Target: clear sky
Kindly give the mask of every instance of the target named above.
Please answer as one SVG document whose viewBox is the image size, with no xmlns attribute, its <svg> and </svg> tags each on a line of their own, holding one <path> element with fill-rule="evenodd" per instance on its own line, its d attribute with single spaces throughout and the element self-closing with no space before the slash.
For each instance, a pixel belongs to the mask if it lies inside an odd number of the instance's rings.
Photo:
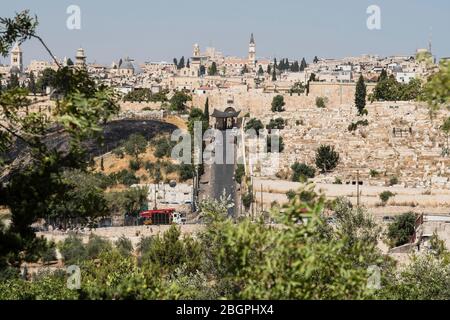
<svg viewBox="0 0 450 320">
<path fill-rule="evenodd" d="M 89 61 L 108 64 L 128 55 L 139 62 L 164 60 L 171 61 L 174 57 L 191 56 L 193 43 L 199 43 L 202 49 L 208 46 L 214 46 L 226 55 L 246 56 L 251 31 L 255 34 L 258 57 L 287 57 L 300 60 L 303 55 L 309 61 L 316 55 L 320 57 L 341 57 L 368 53 L 382 55 L 413 54 L 417 48 L 427 47 L 432 27 L 433 52 L 438 58 L 450 56 L 450 1 L 446 0 L 248 0 L 108 0 L 1 0 L 0 16 L 9 16 L 26 8 L 38 16 L 40 23 L 38 31 L 58 57 L 73 57 L 77 48 L 81 46 L 85 49 Z M 367 15 L 366 10 L 369 5 L 378 5 L 381 9 L 381 30 L 370 31 L 366 25 Z M 72 4 L 81 7 L 81 30 L 69 30 L 66 26 L 66 21 L 69 16 L 66 12 L 67 7 Z M 49 59 L 37 42 L 31 41 L 23 45 L 25 63 L 33 59 Z M 6 62 L 0 57 L 0 62 Z"/>
</svg>

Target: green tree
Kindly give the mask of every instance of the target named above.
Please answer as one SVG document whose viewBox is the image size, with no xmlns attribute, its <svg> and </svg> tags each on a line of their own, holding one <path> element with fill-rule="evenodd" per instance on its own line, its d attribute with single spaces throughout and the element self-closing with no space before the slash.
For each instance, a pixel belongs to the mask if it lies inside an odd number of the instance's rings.
<svg viewBox="0 0 450 320">
<path fill-rule="evenodd" d="M 285 111 L 284 106 L 285 106 L 284 97 L 280 95 L 278 95 L 274 97 L 271 104 L 271 111 L 274 112 L 281 112 Z"/>
<path fill-rule="evenodd" d="M 258 69 L 258 72 L 257 72 L 259 76 L 263 76 L 264 72 L 264 71 L 261 65 L 260 65 Z"/>
<path fill-rule="evenodd" d="M 208 69 L 208 74 L 209 76 L 213 76 L 217 74 L 217 67 L 216 62 L 212 62 L 211 66 Z"/>
<path fill-rule="evenodd" d="M 302 58 L 302 60 L 300 66 L 300 71 L 302 72 L 306 69 L 307 65 L 305 58 Z"/>
<path fill-rule="evenodd" d="M 205 104 L 203 115 L 204 115 L 204 120 L 206 121 L 207 125 L 207 127 L 209 127 L 210 121 L 209 104 L 209 98 L 207 98 Z"/>
<path fill-rule="evenodd" d="M 18 88 L 20 87 L 19 78 L 17 74 L 11 73 L 7 85 L 7 89 L 13 89 Z"/>
<path fill-rule="evenodd" d="M 28 90 L 34 95 L 36 95 L 37 90 L 36 88 L 36 84 L 34 74 L 33 72 L 30 72 L 28 86 Z"/>
<path fill-rule="evenodd" d="M 264 128 L 264 126 L 260 120 L 255 118 L 251 118 L 246 124 L 245 126 L 245 130 L 247 131 L 251 129 L 255 130 L 257 135 L 258 135 L 260 130 Z"/>
<path fill-rule="evenodd" d="M 383 192 L 379 194 L 379 197 L 382 202 L 383 205 L 387 205 L 386 204 L 389 200 L 391 198 L 395 196 L 395 194 L 390 191 L 383 191 Z"/>
<path fill-rule="evenodd" d="M 178 111 L 185 111 L 186 109 L 186 102 L 191 101 L 192 97 L 184 92 L 180 91 L 176 91 L 170 100 L 170 106 L 171 110 Z"/>
<path fill-rule="evenodd" d="M 293 172 L 292 177 L 292 181 L 297 182 L 303 182 L 307 181 L 308 178 L 314 178 L 315 176 L 315 172 L 316 170 L 312 167 L 302 163 L 295 162 L 291 167 L 291 169 Z"/>
<path fill-rule="evenodd" d="M 440 65 L 439 72 L 430 77 L 429 81 L 424 85 L 423 92 L 420 97 L 421 100 L 427 102 L 430 109 L 430 114 L 433 114 L 442 107 L 450 107 L 450 61 L 443 61 Z"/>
<path fill-rule="evenodd" d="M 139 162 L 139 155 L 145 152 L 148 145 L 148 143 L 145 137 L 139 134 L 131 134 L 128 138 L 124 143 L 123 146 L 125 153 L 129 155 L 134 157 L 136 162 Z"/>
<path fill-rule="evenodd" d="M 363 76 L 361 74 L 356 85 L 355 100 L 355 105 L 358 111 L 358 115 L 363 115 L 365 109 L 366 103 L 366 87 Z"/>
<path fill-rule="evenodd" d="M 315 162 L 317 167 L 321 172 L 322 173 L 326 173 L 332 171 L 338 165 L 340 156 L 338 155 L 340 154 L 335 151 L 334 146 L 326 145 L 322 145 L 317 149 L 316 153 Z"/>
<path fill-rule="evenodd" d="M 394 221 L 389 225 L 387 235 L 391 246 L 395 247 L 403 245 L 409 242 L 415 231 L 416 214 L 409 212 L 401 215 L 396 216 Z"/>
</svg>

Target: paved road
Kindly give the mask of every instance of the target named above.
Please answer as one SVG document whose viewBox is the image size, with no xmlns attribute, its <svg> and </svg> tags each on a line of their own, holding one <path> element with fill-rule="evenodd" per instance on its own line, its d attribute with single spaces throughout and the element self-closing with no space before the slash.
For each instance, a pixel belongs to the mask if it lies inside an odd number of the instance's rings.
<svg viewBox="0 0 450 320">
<path fill-rule="evenodd" d="M 223 132 L 223 164 L 213 164 L 211 167 L 211 179 L 210 183 L 211 189 L 211 197 L 218 200 L 224 194 L 224 190 L 226 197 L 231 196 L 232 201 L 236 204 L 236 184 L 234 178 L 235 167 L 235 163 L 230 164 L 226 164 L 226 141 L 225 132 Z M 234 216 L 235 212 L 235 208 L 231 208 L 227 211 L 230 216 Z"/>
</svg>

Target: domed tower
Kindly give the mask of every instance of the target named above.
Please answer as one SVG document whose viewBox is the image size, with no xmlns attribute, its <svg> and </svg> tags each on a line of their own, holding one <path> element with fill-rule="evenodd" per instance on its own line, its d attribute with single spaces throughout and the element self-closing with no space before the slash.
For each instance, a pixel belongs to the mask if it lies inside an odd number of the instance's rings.
<svg viewBox="0 0 450 320">
<path fill-rule="evenodd" d="M 75 66 L 78 68 L 85 68 L 86 66 L 86 61 L 87 57 L 85 56 L 85 52 L 83 48 L 79 48 L 77 51 L 76 56 Z"/>
<path fill-rule="evenodd" d="M 18 43 L 16 43 L 11 52 L 11 68 L 15 70 L 19 70 L 20 73 L 24 72 L 23 71 L 23 53 Z"/>
<path fill-rule="evenodd" d="M 249 52 L 248 57 L 249 63 L 253 68 L 256 64 L 256 46 L 253 34 L 252 32 L 249 45 Z"/>
</svg>

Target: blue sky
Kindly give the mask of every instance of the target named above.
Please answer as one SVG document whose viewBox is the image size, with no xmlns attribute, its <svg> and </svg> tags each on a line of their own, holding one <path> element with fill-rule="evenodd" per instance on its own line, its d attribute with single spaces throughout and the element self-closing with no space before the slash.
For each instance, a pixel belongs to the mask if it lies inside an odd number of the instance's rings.
<svg viewBox="0 0 450 320">
<path fill-rule="evenodd" d="M 173 57 L 190 56 L 193 43 L 199 43 L 202 49 L 212 45 L 227 55 L 246 56 L 250 32 L 255 34 L 258 57 L 288 57 L 292 59 L 299 59 L 304 56 L 309 61 L 316 55 L 320 57 L 341 57 L 368 53 L 384 55 L 401 54 L 413 54 L 417 48 L 427 47 L 431 27 L 433 36 L 433 52 L 438 58 L 450 56 L 450 1 L 446 0 L 289 0 L 221 0 L 145 0 L 111 1 L 101 0 L 1 0 L 0 16 L 11 16 L 16 12 L 27 8 L 39 17 L 40 25 L 38 31 L 58 57 L 72 57 L 79 46 L 85 48 L 89 62 L 109 63 L 127 55 L 139 62 L 151 60 L 164 60 L 171 61 Z M 371 31 L 366 28 L 367 7 L 374 4 L 381 7 L 381 30 Z M 73 4 L 81 8 L 81 30 L 66 29 L 67 7 Z M 36 41 L 31 41 L 23 45 L 25 62 L 34 59 L 48 59 L 46 54 Z"/>
</svg>

